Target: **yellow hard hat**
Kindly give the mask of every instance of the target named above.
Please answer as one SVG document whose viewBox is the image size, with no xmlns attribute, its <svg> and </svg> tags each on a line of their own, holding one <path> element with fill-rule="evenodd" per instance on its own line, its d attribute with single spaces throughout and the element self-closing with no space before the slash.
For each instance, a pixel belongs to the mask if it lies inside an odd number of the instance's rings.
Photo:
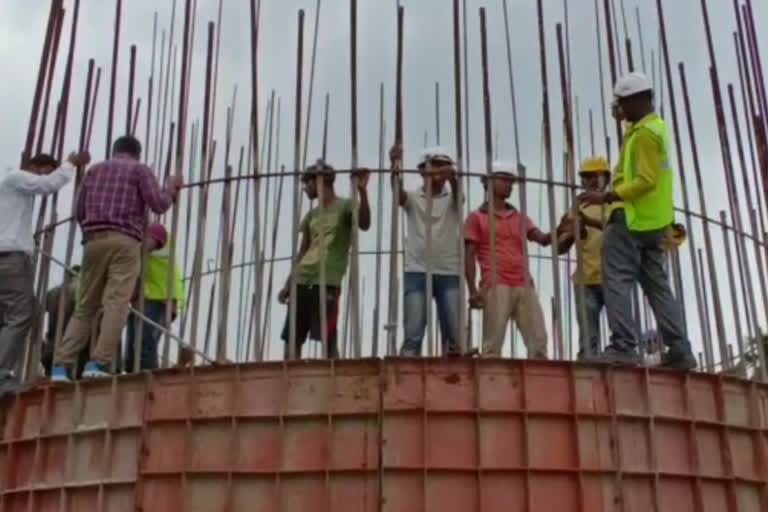
<svg viewBox="0 0 768 512">
<path fill-rule="evenodd" d="M 581 174 L 590 173 L 606 172 L 610 172 L 610 167 L 608 161 L 604 157 L 600 156 L 593 156 L 585 159 L 582 163 L 580 171 Z"/>
</svg>

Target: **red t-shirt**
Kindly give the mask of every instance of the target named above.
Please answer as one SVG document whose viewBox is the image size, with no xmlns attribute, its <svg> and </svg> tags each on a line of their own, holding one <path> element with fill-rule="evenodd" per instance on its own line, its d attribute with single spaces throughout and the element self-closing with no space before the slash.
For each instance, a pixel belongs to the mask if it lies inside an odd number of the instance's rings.
<svg viewBox="0 0 768 512">
<path fill-rule="evenodd" d="M 497 284 L 516 287 L 525 285 L 525 272 L 523 244 L 527 242 L 527 236 L 537 228 L 530 218 L 525 218 L 525 223 L 521 226 L 522 216 L 513 206 L 505 209 L 494 211 L 496 238 L 496 262 L 498 277 Z M 467 219 L 465 225 L 465 240 L 476 244 L 476 252 L 478 261 L 481 268 L 481 286 L 490 285 L 491 281 L 490 236 L 488 211 L 484 207 L 472 212 Z"/>
</svg>

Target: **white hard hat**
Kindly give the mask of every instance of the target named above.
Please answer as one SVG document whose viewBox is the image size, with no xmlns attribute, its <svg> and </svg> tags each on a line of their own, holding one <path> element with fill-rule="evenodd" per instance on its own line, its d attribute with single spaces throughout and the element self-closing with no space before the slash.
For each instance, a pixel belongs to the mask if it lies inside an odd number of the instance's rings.
<svg viewBox="0 0 768 512">
<path fill-rule="evenodd" d="M 517 167 L 516 164 L 510 162 L 504 161 L 494 161 L 492 164 L 492 173 L 497 174 L 506 175 L 517 179 L 517 175 L 515 171 Z"/>
<path fill-rule="evenodd" d="M 425 148 L 421 153 L 418 164 L 419 166 L 426 165 L 427 162 L 431 161 L 435 161 L 446 162 L 452 164 L 455 162 L 449 152 L 443 147 L 435 147 Z"/>
<path fill-rule="evenodd" d="M 643 73 L 637 72 L 631 72 L 622 77 L 615 83 L 614 94 L 617 98 L 625 98 L 640 93 L 648 91 L 652 91 L 653 87 L 650 81 Z"/>
</svg>

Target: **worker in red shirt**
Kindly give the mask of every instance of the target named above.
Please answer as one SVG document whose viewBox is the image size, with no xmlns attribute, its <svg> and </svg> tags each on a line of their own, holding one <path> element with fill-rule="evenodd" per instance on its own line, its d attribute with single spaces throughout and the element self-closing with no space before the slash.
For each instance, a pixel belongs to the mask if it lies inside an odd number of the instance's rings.
<svg viewBox="0 0 768 512">
<path fill-rule="evenodd" d="M 470 307 L 483 309 L 483 331 L 482 352 L 484 356 L 500 357 L 509 319 L 515 322 L 522 336 L 530 358 L 547 358 L 547 334 L 543 312 L 531 278 L 525 272 L 523 244 L 531 241 L 543 246 L 549 246 L 556 234 L 544 233 L 538 229 L 530 218 L 523 218 L 520 212 L 507 201 L 511 194 L 516 177 L 509 166 L 494 162 L 491 178 L 483 178 L 483 186 L 488 189 L 495 221 L 495 243 L 496 275 L 494 280 L 492 273 L 488 201 L 483 204 L 470 214 L 465 223 L 465 272 L 470 298 Z M 565 229 L 558 242 L 562 248 L 572 235 L 572 230 Z M 481 283 L 478 289 L 476 278 L 476 264 L 481 267 Z"/>
<path fill-rule="evenodd" d="M 91 351 L 91 359 L 84 367 L 83 378 L 109 376 L 111 363 L 119 347 L 121 334 L 128 314 L 131 297 L 140 273 L 142 245 L 146 231 L 147 208 L 158 214 L 166 212 L 173 204 L 183 183 L 182 175 L 170 177 L 165 188 L 161 188 L 151 169 L 140 162 L 141 144 L 135 137 L 128 135 L 117 139 L 113 145 L 112 158 L 93 165 L 85 176 L 78 192 L 76 207 L 76 218 L 82 230 L 85 245 L 81 272 L 80 293 L 76 310 L 68 325 L 62 341 L 56 348 L 51 375 L 52 381 L 67 381 L 79 351 L 88 344 L 92 320 L 103 306 L 103 312 L 98 337 Z"/>
</svg>

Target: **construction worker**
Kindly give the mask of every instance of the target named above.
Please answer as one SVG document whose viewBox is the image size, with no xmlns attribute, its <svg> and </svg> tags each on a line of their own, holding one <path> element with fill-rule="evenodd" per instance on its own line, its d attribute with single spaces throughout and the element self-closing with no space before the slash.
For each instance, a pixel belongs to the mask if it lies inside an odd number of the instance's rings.
<svg viewBox="0 0 768 512">
<path fill-rule="evenodd" d="M 61 319 L 62 332 L 75 310 L 79 288 L 79 279 L 80 265 L 71 267 L 71 275 L 68 281 L 48 290 L 45 299 L 45 308 L 48 319 L 48 325 L 41 352 L 41 361 L 46 375 L 50 376 L 52 367 L 56 333 Z M 78 355 L 76 374 L 80 375 L 89 357 L 89 347 L 85 347 Z M 59 320 L 59 307 L 62 294 L 65 294 L 64 316 Z"/>
<path fill-rule="evenodd" d="M 668 348 L 662 359 L 662 367 L 684 370 L 695 368 L 696 361 L 685 333 L 681 303 L 673 296 L 668 280 L 663 247 L 664 237 L 674 218 L 673 195 L 673 176 L 668 153 L 669 146 L 666 125 L 654 110 L 652 85 L 644 74 L 633 72 L 621 78 L 615 85 L 614 93 L 623 116 L 630 123 L 613 177 L 611 191 L 588 190 L 579 195 L 581 205 L 608 205 L 610 216 L 603 235 L 603 290 L 611 333 L 610 346 L 593 360 L 606 363 L 636 365 L 643 361 L 637 351 L 639 328 L 633 316 L 631 290 L 639 282 L 654 312 L 661 337 Z"/>
<path fill-rule="evenodd" d="M 469 215 L 465 223 L 465 273 L 470 297 L 469 302 L 472 308 L 483 309 L 483 331 L 482 352 L 483 356 L 500 357 L 507 326 L 511 319 L 515 322 L 522 336 L 530 358 L 547 358 L 547 332 L 542 308 L 531 278 L 525 271 L 523 244 L 532 241 L 542 246 L 549 246 L 556 235 L 541 232 L 529 218 L 524 219 L 519 211 L 507 201 L 511 194 L 516 177 L 511 166 L 496 162 L 493 166 L 490 178 L 483 177 L 482 182 L 492 203 L 495 220 L 495 255 L 491 254 L 491 240 L 489 208 L 487 201 Z M 572 237 L 572 230 L 564 229 L 562 235 L 557 237 L 560 248 Z M 481 282 L 478 288 L 476 277 L 476 267 L 479 263 L 481 270 Z M 496 271 L 495 287 L 492 274 L 492 257 L 496 258 Z"/>
<path fill-rule="evenodd" d="M 171 322 L 175 321 L 184 304 L 185 292 L 180 267 L 174 263 L 173 290 L 169 292 L 170 253 L 167 246 L 168 234 L 164 226 L 157 221 L 148 227 L 145 242 L 144 287 L 143 316 L 161 326 L 166 326 L 167 301 L 171 299 Z M 145 321 L 141 327 L 140 370 L 153 370 L 159 368 L 158 355 L 158 344 L 163 331 L 155 325 Z M 137 329 L 142 319 L 132 313 L 128 317 L 126 348 L 124 357 L 125 371 L 129 373 L 134 371 L 134 360 Z M 135 306 L 140 305 L 135 300 Z"/>
<path fill-rule="evenodd" d="M 587 353 L 598 354 L 600 347 L 600 317 L 605 303 L 602 284 L 601 259 L 602 241 L 603 235 L 602 230 L 607 218 L 607 208 L 603 205 L 588 205 L 580 208 L 581 219 L 586 229 L 586 236 L 583 240 L 578 266 L 572 276 L 579 328 L 580 349 L 578 355 L 579 360 L 584 359 Z M 583 160 L 579 173 L 582 185 L 588 191 L 606 192 L 610 180 L 610 167 L 605 157 L 595 156 Z M 572 244 L 564 244 L 561 250 L 568 251 Z"/>
<path fill-rule="evenodd" d="M 82 229 L 85 243 L 81 274 L 81 290 L 76 310 L 68 325 L 62 342 L 57 345 L 51 376 L 52 381 L 67 381 L 77 355 L 89 342 L 92 320 L 103 306 L 103 312 L 98 337 L 83 372 L 84 378 L 109 376 L 113 359 L 119 352 L 121 334 L 125 324 L 133 291 L 140 273 L 142 245 L 145 237 L 147 209 L 161 215 L 172 206 L 183 184 L 182 176 L 172 176 L 164 189 L 160 187 L 152 170 L 140 162 L 142 145 L 135 137 L 128 135 L 116 139 L 112 149 L 112 158 L 92 166 L 83 180 L 78 193 L 76 218 Z"/>
<path fill-rule="evenodd" d="M 431 272 L 432 288 L 432 297 L 435 301 L 444 353 L 448 355 L 459 354 L 459 320 L 462 313 L 460 302 L 460 236 L 461 206 L 458 194 L 458 180 L 453 159 L 444 148 L 432 148 L 423 150 L 418 166 L 422 180 L 422 186 L 413 191 L 406 191 L 398 173 L 393 172 L 393 189 L 406 216 L 407 230 L 405 246 L 403 288 L 404 292 L 404 341 L 400 354 L 406 357 L 420 356 L 422 352 L 422 343 L 427 322 L 427 310 L 431 302 L 427 297 L 427 269 Z M 389 154 L 393 161 L 402 159 L 402 149 L 396 145 Z M 427 252 L 427 228 L 430 232 L 430 250 Z M 429 196 L 431 196 L 431 210 L 428 217 Z"/>
<path fill-rule="evenodd" d="M 63 166 L 51 155 L 39 154 L 25 162 L 21 169 L 13 169 L 0 180 L 0 395 L 6 390 L 12 390 L 18 385 L 15 370 L 24 352 L 26 338 L 31 328 L 37 306 L 34 294 L 34 270 L 32 260 L 34 248 L 33 231 L 33 218 L 35 198 L 57 192 L 72 180 L 74 167 L 88 165 L 91 156 L 86 152 L 70 154 Z"/>
<path fill-rule="evenodd" d="M 279 303 L 286 304 L 291 300 L 291 276 L 295 272 L 296 276 L 295 319 L 295 354 L 299 359 L 307 336 L 317 341 L 323 341 L 321 310 L 321 265 L 325 266 L 324 279 L 326 302 L 326 338 L 330 358 L 338 358 L 336 321 L 342 281 L 347 267 L 352 237 L 353 223 L 353 200 L 336 196 L 334 185 L 336 173 L 333 167 L 320 160 L 316 164 L 307 168 L 301 178 L 305 194 L 311 200 L 318 200 L 319 204 L 307 213 L 300 224 L 301 244 L 294 266 L 278 296 Z M 367 187 L 370 171 L 361 169 L 355 172 L 359 197 L 358 212 L 358 227 L 365 232 L 370 228 L 371 218 Z M 290 355 L 290 308 L 281 334 L 285 344 L 286 360 Z"/>
</svg>

